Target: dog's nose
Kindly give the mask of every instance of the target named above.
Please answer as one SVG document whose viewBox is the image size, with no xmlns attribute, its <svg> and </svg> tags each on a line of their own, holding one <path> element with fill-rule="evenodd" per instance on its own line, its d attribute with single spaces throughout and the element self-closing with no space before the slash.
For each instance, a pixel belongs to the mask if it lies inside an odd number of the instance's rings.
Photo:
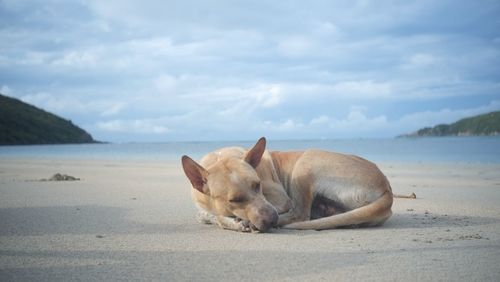
<svg viewBox="0 0 500 282">
<path fill-rule="evenodd" d="M 277 226 L 278 220 L 278 215 L 276 211 L 273 210 L 269 211 L 263 212 L 258 224 L 256 224 L 257 229 L 261 232 L 266 232 L 270 229 Z"/>
<path fill-rule="evenodd" d="M 279 216 L 277 212 L 274 212 L 273 214 L 273 218 L 271 224 L 272 222 L 272 227 L 277 227 L 278 223 L 278 220 Z"/>
</svg>

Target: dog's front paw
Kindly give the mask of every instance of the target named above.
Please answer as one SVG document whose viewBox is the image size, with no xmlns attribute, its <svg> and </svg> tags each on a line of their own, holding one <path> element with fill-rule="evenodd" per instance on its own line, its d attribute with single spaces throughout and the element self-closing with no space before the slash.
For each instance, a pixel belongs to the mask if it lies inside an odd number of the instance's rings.
<svg viewBox="0 0 500 282">
<path fill-rule="evenodd" d="M 217 224 L 221 227 L 225 229 L 237 231 L 242 232 L 249 232 L 253 231 L 251 230 L 249 221 L 238 218 L 232 217 L 218 216 L 217 219 Z"/>
<path fill-rule="evenodd" d="M 239 218 L 235 218 L 235 223 L 237 227 L 237 230 L 241 232 L 250 232 L 252 231 L 251 224 L 249 220 L 244 220 Z"/>
<path fill-rule="evenodd" d="M 206 224 L 213 224 L 217 222 L 217 220 L 215 216 L 205 211 L 199 211 L 197 214 L 196 218 L 199 223 Z"/>
<path fill-rule="evenodd" d="M 256 227 L 256 226 L 252 224 L 249 220 L 245 220 L 239 219 L 244 228 L 243 232 L 249 232 L 256 233 L 260 232 Z"/>
</svg>

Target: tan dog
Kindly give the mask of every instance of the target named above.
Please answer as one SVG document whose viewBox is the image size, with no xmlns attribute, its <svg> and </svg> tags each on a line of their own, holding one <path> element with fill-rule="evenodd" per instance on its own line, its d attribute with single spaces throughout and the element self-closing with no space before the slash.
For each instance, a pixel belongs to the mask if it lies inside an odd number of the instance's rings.
<svg viewBox="0 0 500 282">
<path fill-rule="evenodd" d="M 329 229 L 344 226 L 371 226 L 380 225 L 391 216 L 393 197 L 390 185 L 387 179 L 375 164 L 355 156 L 317 150 L 309 150 L 298 152 L 265 151 L 266 139 L 262 137 L 251 150 L 236 147 L 224 148 L 208 154 L 198 164 L 186 155 L 182 157 L 183 168 L 192 185 L 192 196 L 199 210 L 199 218 L 202 223 L 217 224 L 223 228 L 240 231 L 266 231 L 273 227 L 280 227 L 294 229 Z"/>
</svg>

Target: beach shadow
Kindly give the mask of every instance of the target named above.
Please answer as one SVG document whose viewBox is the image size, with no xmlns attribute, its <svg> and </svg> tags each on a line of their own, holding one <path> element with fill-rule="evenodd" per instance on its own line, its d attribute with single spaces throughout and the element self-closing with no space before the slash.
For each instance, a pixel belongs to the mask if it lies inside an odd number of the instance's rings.
<svg viewBox="0 0 500 282">
<path fill-rule="evenodd" d="M 326 232 L 351 231 L 359 230 L 380 229 L 423 229 L 440 227 L 443 228 L 451 228 L 473 226 L 478 226 L 490 224 L 500 223 L 500 219 L 496 218 L 471 216 L 466 215 L 461 216 L 442 214 L 436 214 L 428 212 L 420 213 L 414 212 L 416 213 L 394 213 L 382 226 L 366 227 L 354 227 L 350 226 L 324 230 L 304 230 L 282 229 L 276 229 L 271 232 L 274 234 L 293 234 L 296 236 L 308 236 L 316 234 L 320 235 Z"/>
<path fill-rule="evenodd" d="M 88 205 L 81 206 L 34 207 L 16 208 L 6 208 L 0 209 L 0 236 L 28 236 L 62 234 L 122 234 L 176 233 L 188 232 L 194 228 L 194 224 L 190 225 L 186 224 L 145 224 L 131 220 L 126 216 L 130 213 L 130 209 L 112 207 Z"/>
<path fill-rule="evenodd" d="M 445 252 L 449 255 L 466 253 L 470 251 L 498 249 L 498 246 L 475 246 L 446 246 L 409 249 L 385 250 L 375 252 L 359 251 L 338 252 L 281 250 L 197 250 L 173 251 L 18 251 L 0 250 L 0 257 L 7 257 L 16 262 L 27 261 L 28 265 L 3 266 L 0 272 L 0 279 L 7 281 L 63 281 L 72 280 L 95 281 L 197 281 L 270 281 L 335 280 L 336 271 L 357 268 L 363 269 L 363 265 L 378 264 L 372 255 L 379 257 L 390 258 L 424 257 L 423 253 L 440 254 Z M 351 273 L 351 279 L 364 281 L 373 279 L 373 273 L 364 271 Z M 437 260 L 428 261 L 427 265 L 435 264 Z M 390 268 L 381 263 L 381 269 Z"/>
<path fill-rule="evenodd" d="M 183 224 L 161 223 L 156 224 L 136 222 L 127 217 L 131 210 L 123 208 L 100 206 L 79 206 L 37 207 L 15 208 L 8 208 L 0 209 L 0 236 L 28 236 L 62 234 L 94 234 L 98 236 L 105 234 L 161 234 L 202 232 L 205 227 L 197 223 L 193 218 Z M 383 225 L 379 227 L 368 227 L 367 229 L 373 228 L 380 229 L 420 229 L 438 227 L 458 227 L 475 226 L 495 223 L 499 223 L 500 219 L 495 218 L 438 214 L 428 213 L 411 212 L 407 213 L 396 213 Z M 275 234 L 291 234 L 302 235 L 321 234 L 322 232 L 277 229 L 270 233 Z M 208 227 L 218 229 L 217 225 Z M 346 231 L 351 228 L 341 228 Z M 165 218 L 170 217 L 166 213 Z"/>
<path fill-rule="evenodd" d="M 438 214 L 427 212 L 421 213 L 413 212 L 411 213 L 396 213 L 382 226 L 379 228 L 396 229 L 417 229 L 439 227 L 461 227 L 485 225 L 495 223 L 499 223 L 500 219 L 487 217 L 482 217 L 463 215 L 458 215 Z"/>
<path fill-rule="evenodd" d="M 324 273 L 326 277 L 337 269 L 367 263 L 368 259 L 364 253 L 339 253 L 282 251 L 268 250 L 259 251 L 249 250 L 225 250 L 147 251 L 0 251 L 0 256 L 7 256 L 19 261 L 28 260 L 58 262 L 58 264 L 48 263 L 46 267 L 4 267 L 1 272 L 3 277 L 7 280 L 22 280 L 36 277 L 38 281 L 49 281 L 70 279 L 74 280 L 94 280 L 99 281 L 115 280 L 182 281 L 239 281 L 243 278 L 260 281 L 295 279 Z"/>
<path fill-rule="evenodd" d="M 146 280 L 185 281 L 200 280 L 209 281 L 248 280 L 299 280 L 317 276 L 330 277 L 336 270 L 369 264 L 373 252 L 366 250 L 360 250 L 348 252 L 329 252 L 313 249 L 308 251 L 286 250 L 252 250 L 247 240 L 235 240 L 235 236 L 260 239 L 254 234 L 236 234 L 231 231 L 220 230 L 219 234 L 211 234 L 211 240 L 220 240 L 228 243 L 220 249 L 193 250 L 193 248 L 180 250 L 141 251 L 141 245 L 134 247 L 140 251 L 115 250 L 121 246 L 117 244 L 106 250 L 71 250 L 65 251 L 55 248 L 51 250 L 40 250 L 35 242 L 35 250 L 16 250 L 17 247 L 4 245 L 0 250 L 0 258 L 4 258 L 4 265 L 0 265 L 0 280 L 4 281 L 35 280 L 39 281 L 90 280 L 100 281 L 111 280 Z M 67 206 L 63 207 L 11 208 L 0 209 L 0 236 L 28 236 L 62 234 L 105 234 L 142 234 L 195 233 L 188 240 L 202 241 L 206 230 L 204 226 L 191 221 L 184 224 L 143 224 L 127 219 L 130 209 L 98 206 Z M 457 227 L 499 223 L 498 219 L 479 217 L 440 215 L 418 212 L 395 214 L 383 227 L 374 227 L 382 229 L 447 227 Z M 437 247 L 428 243 L 418 241 L 413 243 L 430 245 L 425 251 L 439 251 L 453 248 L 460 250 L 483 248 L 490 248 L 490 246 L 453 246 L 445 245 Z M 278 230 L 265 236 L 300 235 L 330 235 L 324 232 L 289 230 Z M 124 244 L 138 242 L 128 241 L 128 237 L 111 239 L 120 240 Z M 407 250 L 421 256 L 422 249 Z M 381 252 L 399 252 L 400 250 L 385 250 Z M 106 244 L 95 243 L 96 246 L 105 247 Z M 218 226 L 209 226 L 215 230 L 219 230 Z M 225 232 L 232 233 L 233 236 L 225 236 Z M 169 245 L 167 238 L 163 244 Z"/>
</svg>

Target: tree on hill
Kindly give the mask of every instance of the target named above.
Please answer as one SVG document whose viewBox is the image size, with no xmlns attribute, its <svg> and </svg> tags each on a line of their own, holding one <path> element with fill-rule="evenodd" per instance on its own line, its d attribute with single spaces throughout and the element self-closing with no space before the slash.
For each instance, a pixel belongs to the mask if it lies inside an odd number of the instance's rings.
<svg viewBox="0 0 500 282">
<path fill-rule="evenodd" d="M 53 114 L 13 98 L 5 96 L 0 94 L 0 145 L 16 145 L 39 144 L 58 144 L 81 143 L 97 143 L 90 134 L 72 123 L 70 120 L 66 120 Z"/>
<path fill-rule="evenodd" d="M 500 111 L 498 111 L 462 119 L 452 124 L 440 124 L 433 127 L 427 127 L 420 129 L 413 133 L 401 135 L 401 137 L 409 137 L 432 136 L 485 136 L 500 135 Z"/>
</svg>

